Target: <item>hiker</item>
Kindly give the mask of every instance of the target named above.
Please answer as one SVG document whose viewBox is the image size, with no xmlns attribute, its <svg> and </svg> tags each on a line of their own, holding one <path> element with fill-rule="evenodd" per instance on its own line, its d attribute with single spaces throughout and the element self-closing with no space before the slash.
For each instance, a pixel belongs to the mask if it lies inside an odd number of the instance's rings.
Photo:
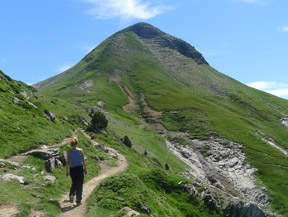
<svg viewBox="0 0 288 217">
<path fill-rule="evenodd" d="M 70 202 L 73 203 L 73 199 L 76 194 L 76 200 L 77 206 L 81 205 L 83 187 L 84 175 L 84 173 L 87 174 L 87 172 L 84 154 L 83 150 L 77 147 L 79 142 L 77 137 L 73 137 L 75 138 L 72 138 L 70 144 L 72 148 L 67 153 L 66 175 L 67 178 L 70 174 L 72 181 L 72 185 L 70 189 L 69 198 Z M 84 167 L 84 172 L 83 169 L 83 165 Z"/>
</svg>

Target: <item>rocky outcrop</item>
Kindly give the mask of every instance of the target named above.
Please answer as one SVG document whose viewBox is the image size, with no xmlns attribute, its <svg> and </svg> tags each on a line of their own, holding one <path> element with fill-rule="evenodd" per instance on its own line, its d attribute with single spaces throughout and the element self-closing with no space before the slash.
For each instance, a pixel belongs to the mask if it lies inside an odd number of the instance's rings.
<svg viewBox="0 0 288 217">
<path fill-rule="evenodd" d="M 119 211 L 118 212 L 119 215 L 116 216 L 126 217 L 130 217 L 139 216 L 140 214 L 140 213 L 128 207 L 125 207 L 123 208 Z"/>
<path fill-rule="evenodd" d="M 19 95 L 22 95 L 25 99 L 29 100 L 30 98 L 26 92 L 24 91 L 19 93 L 21 94 Z"/>
<path fill-rule="evenodd" d="M 118 157 L 117 153 L 113 150 L 108 148 L 104 148 L 105 153 L 107 153 L 107 155 L 111 158 L 117 158 Z"/>
<path fill-rule="evenodd" d="M 17 105 L 21 100 L 16 97 L 14 97 L 13 100 L 13 104 L 16 104 Z"/>
<path fill-rule="evenodd" d="M 55 157 L 53 157 L 45 161 L 45 167 L 48 172 L 53 172 L 55 168 L 56 164 L 56 160 Z"/>
<path fill-rule="evenodd" d="M 9 164 L 16 168 L 22 167 L 21 166 L 19 163 L 3 159 L 0 159 L 0 167 L 5 167 Z"/>
<path fill-rule="evenodd" d="M 65 151 L 62 156 L 61 154 L 60 156 L 60 152 L 59 148 L 49 149 L 48 149 L 44 147 L 42 149 L 36 150 L 31 151 L 26 153 L 25 155 L 31 155 L 42 159 L 45 160 L 45 167 L 48 172 L 53 172 L 56 167 L 59 166 L 66 165 L 67 159 L 67 155 Z"/>
<path fill-rule="evenodd" d="M 12 174 L 7 174 L 3 175 L 0 175 L 0 180 L 6 182 L 13 180 L 13 179 L 18 181 L 19 183 L 24 184 L 25 184 L 25 177 L 21 176 L 19 176 Z"/>
<path fill-rule="evenodd" d="M 237 200 L 233 200 L 232 202 L 231 200 L 230 206 L 226 211 L 227 214 L 231 217 L 265 217 L 270 216 L 272 215 L 267 215 L 260 209 L 256 203 L 252 202 L 248 202 L 246 203 L 242 201 Z"/>
<path fill-rule="evenodd" d="M 197 179 L 193 179 L 189 185 L 182 185 L 183 189 L 191 195 L 199 196 L 209 208 L 216 210 L 228 211 L 232 213 L 230 216 L 240 216 L 251 217 L 265 215 L 265 212 L 270 210 L 264 208 L 269 206 L 266 188 L 257 186 L 253 174 L 257 170 L 245 161 L 245 155 L 242 151 L 242 145 L 225 139 L 213 138 L 207 141 L 191 140 L 189 138 L 185 138 L 189 145 L 184 146 L 179 144 L 166 141 L 167 147 L 177 156 L 189 166 L 189 171 Z"/>
<path fill-rule="evenodd" d="M 44 180 L 50 182 L 54 184 L 56 181 L 56 177 L 49 175 L 48 175 L 44 177 Z"/>
<path fill-rule="evenodd" d="M 55 121 L 56 119 L 56 118 L 55 114 L 51 112 L 46 109 L 44 112 L 44 116 L 47 120 L 51 121 Z"/>
<path fill-rule="evenodd" d="M 59 158 L 60 156 L 60 152 L 59 148 L 54 148 L 56 149 L 44 149 L 34 150 L 26 153 L 25 155 L 31 155 L 42 159 L 47 160 L 53 157 Z"/>
<path fill-rule="evenodd" d="M 288 117 L 287 116 L 282 118 L 281 117 L 280 121 L 287 129 L 288 127 Z"/>
</svg>

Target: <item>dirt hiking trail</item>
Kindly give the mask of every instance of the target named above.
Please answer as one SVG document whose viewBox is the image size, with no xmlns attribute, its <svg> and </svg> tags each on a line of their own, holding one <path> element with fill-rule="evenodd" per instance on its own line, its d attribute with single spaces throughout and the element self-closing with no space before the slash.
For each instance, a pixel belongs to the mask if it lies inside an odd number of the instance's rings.
<svg viewBox="0 0 288 217">
<path fill-rule="evenodd" d="M 86 209 L 86 203 L 87 199 L 93 191 L 103 179 L 126 170 L 129 166 L 127 161 L 125 157 L 115 150 L 109 147 L 105 148 L 112 150 L 117 154 L 118 158 L 116 167 L 110 167 L 103 162 L 100 163 L 101 170 L 98 176 L 93 178 L 89 181 L 83 185 L 82 205 L 76 206 L 75 201 L 74 204 L 69 202 L 69 193 L 63 195 L 60 202 L 60 206 L 62 210 L 62 214 L 58 215 L 61 217 L 69 217 L 67 216 L 76 217 L 81 217 L 85 215 Z M 7 217 L 16 216 L 20 210 L 17 204 L 9 203 L 0 204 L 0 217 Z M 81 131 L 84 135 L 90 139 L 94 144 L 98 144 L 98 142 L 94 140 L 91 140 L 90 136 L 83 130 L 77 129 L 79 130 L 73 132 L 71 137 L 67 137 L 60 142 L 47 147 L 59 147 L 70 143 L 72 137 L 76 136 L 77 136 L 77 131 Z M 21 163 L 28 157 L 23 153 L 18 155 L 10 157 L 11 158 L 5 159 L 14 162 Z M 45 213 L 36 213 L 36 211 L 32 210 L 32 214 L 29 216 L 45 216 Z M 36 151 L 39 148 L 31 149 Z"/>
<path fill-rule="evenodd" d="M 102 180 L 110 176 L 121 172 L 126 170 L 128 167 L 128 163 L 125 157 L 115 150 L 111 148 L 107 148 L 112 150 L 117 153 L 118 156 L 117 165 L 116 167 L 110 167 L 104 163 L 100 163 L 101 169 L 101 170 L 98 176 L 92 179 L 83 185 L 82 205 L 78 206 L 75 205 L 75 200 L 73 204 L 69 202 L 69 193 L 65 194 L 62 198 L 60 202 L 60 205 L 62 210 L 62 214 L 58 215 L 61 217 L 81 217 L 85 215 L 86 209 L 86 203 L 87 199 Z M 82 131 L 83 134 L 90 139 L 90 138 L 86 133 Z M 98 142 L 94 140 L 90 140 L 96 143 Z"/>
</svg>

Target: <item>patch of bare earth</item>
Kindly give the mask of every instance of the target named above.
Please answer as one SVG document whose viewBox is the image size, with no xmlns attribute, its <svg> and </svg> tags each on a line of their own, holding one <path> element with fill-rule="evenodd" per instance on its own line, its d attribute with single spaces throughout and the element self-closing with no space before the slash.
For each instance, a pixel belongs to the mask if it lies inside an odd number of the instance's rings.
<svg viewBox="0 0 288 217">
<path fill-rule="evenodd" d="M 85 215 L 86 209 L 87 204 L 86 203 L 87 199 L 91 194 L 96 187 L 98 186 L 101 181 L 110 176 L 121 172 L 127 169 L 128 167 L 128 163 L 125 157 L 112 148 L 108 148 L 111 149 L 118 154 L 118 158 L 117 163 L 117 167 L 110 167 L 104 163 L 100 164 L 101 168 L 100 174 L 96 177 L 84 184 L 83 189 L 82 201 L 82 205 L 78 206 L 77 206 L 73 203 L 69 203 L 69 193 L 65 194 L 62 198 L 60 202 L 60 204 L 62 211 L 61 217 L 80 217 Z M 94 144 L 98 142 L 93 140 Z M 88 137 L 87 133 L 85 135 Z"/>
<path fill-rule="evenodd" d="M 1 204 L 0 207 L 0 216 L 3 217 L 12 217 L 16 216 L 19 211 L 19 207 L 15 204 L 11 204 L 9 203 L 7 204 Z"/>
</svg>

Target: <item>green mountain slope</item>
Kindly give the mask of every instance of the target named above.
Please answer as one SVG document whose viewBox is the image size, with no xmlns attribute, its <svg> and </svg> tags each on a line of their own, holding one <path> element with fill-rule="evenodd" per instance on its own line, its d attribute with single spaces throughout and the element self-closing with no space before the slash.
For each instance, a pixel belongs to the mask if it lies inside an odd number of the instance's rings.
<svg viewBox="0 0 288 217">
<path fill-rule="evenodd" d="M 43 144 L 52 144 L 60 141 L 64 138 L 71 135 L 71 131 L 76 127 L 72 124 L 76 122 L 77 118 L 86 113 L 80 109 L 60 99 L 52 99 L 48 97 L 45 97 L 34 88 L 23 83 L 12 79 L 0 71 L 0 129 L 1 133 L 0 138 L 0 145 L 1 149 L 0 158 L 3 158 L 35 148 Z M 45 117 L 45 113 L 47 113 L 52 112 L 55 116 L 56 120 L 49 120 Z"/>
<path fill-rule="evenodd" d="M 274 147 L 267 141 L 271 141 L 284 150 L 288 149 L 287 134 L 287 128 L 280 122 L 288 113 L 288 105 L 287 101 L 246 86 L 231 78 L 218 72 L 208 64 L 201 54 L 190 45 L 182 40 L 169 35 L 146 23 L 139 23 L 115 34 L 108 38 L 72 68 L 56 76 L 35 85 L 43 94 L 66 100 L 75 104 L 88 107 L 95 106 L 100 101 L 105 103 L 104 108 L 109 111 L 111 116 L 121 121 L 137 124 L 140 119 L 144 119 L 153 126 L 160 123 L 170 132 L 185 132 L 188 139 L 206 140 L 212 137 L 223 138 L 242 144 L 248 162 L 252 167 L 257 168 L 256 177 L 257 183 L 268 188 L 269 200 L 273 209 L 282 215 L 288 215 L 287 197 L 288 187 L 287 177 L 288 159 L 285 154 Z M 128 109 L 124 107 L 133 99 L 135 104 Z M 132 133 L 131 138 L 138 137 Z"/>
</svg>

